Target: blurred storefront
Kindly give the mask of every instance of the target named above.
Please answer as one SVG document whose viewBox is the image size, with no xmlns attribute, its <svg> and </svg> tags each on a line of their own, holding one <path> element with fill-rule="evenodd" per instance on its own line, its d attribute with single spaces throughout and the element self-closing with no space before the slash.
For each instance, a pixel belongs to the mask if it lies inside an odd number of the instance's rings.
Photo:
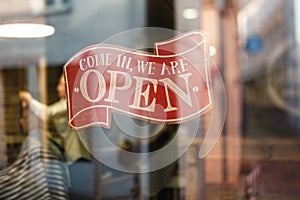
<svg viewBox="0 0 300 200">
<path fill-rule="evenodd" d="M 6 183 L 9 168 L 13 173 L 20 172 L 20 180 L 24 177 L 21 172 L 27 169 L 10 169 L 21 162 L 22 153 L 28 133 L 20 125 L 20 119 L 23 114 L 19 91 L 28 90 L 34 98 L 45 104 L 50 105 L 58 100 L 57 86 L 64 67 L 74 55 L 87 47 L 105 42 L 153 54 L 154 46 L 148 46 L 159 40 L 167 40 L 183 33 L 201 30 L 204 34 L 208 50 L 209 74 L 213 101 L 212 110 L 206 112 L 197 119 L 197 130 L 186 128 L 180 129 L 180 123 L 168 124 L 163 128 L 155 123 L 147 123 L 137 119 L 134 124 L 142 128 L 147 125 L 151 138 L 138 138 L 140 133 L 125 133 L 126 120 L 115 115 L 110 128 L 94 126 L 76 132 L 91 153 L 92 159 L 80 161 L 80 165 L 73 165 L 65 160 L 59 160 L 73 172 L 66 175 L 69 199 L 137 199 L 141 200 L 164 199 L 189 199 L 193 200 L 234 199 L 246 200 L 261 199 L 300 199 L 300 172 L 299 174 L 300 132 L 299 80 L 299 57 L 300 20 L 299 16 L 300 4 L 298 0 L 112 0 L 22 0 L 2 0 L 0 4 L 0 25 L 11 23 L 36 23 L 53 26 L 55 30 L 52 35 L 24 38 L 17 36 L 4 36 L 0 28 L 0 127 L 0 187 L 9 187 L 14 188 L 21 184 L 30 191 L 33 181 L 29 180 L 13 184 Z M 182 140 L 176 142 L 167 158 L 180 151 L 183 143 L 193 137 L 192 142 L 176 160 L 156 170 L 138 173 L 113 167 L 99 159 L 96 154 L 109 160 L 117 161 L 125 169 L 132 164 L 151 169 L 153 164 L 147 160 L 137 163 L 126 156 L 122 150 L 136 154 L 154 152 L 161 149 L 171 141 L 178 134 L 184 135 Z M 61 139 L 54 122 L 28 122 L 38 124 L 40 134 L 46 137 L 51 133 L 51 144 L 60 145 Z M 111 142 L 112 146 L 117 146 L 121 151 L 116 152 L 98 139 L 99 129 Z M 213 141 L 204 146 L 208 133 L 214 133 Z M 207 152 L 204 157 L 199 156 L 201 151 Z M 146 90 L 140 95 L 146 97 Z M 15 29 L 12 33 L 21 33 Z M 0 192 L 0 198 L 6 195 Z M 41 33 L 40 28 L 34 33 Z M 62 148 L 62 155 L 67 151 Z M 29 191 L 25 195 L 33 195 Z M 154 136 L 155 131 L 160 134 Z"/>
</svg>

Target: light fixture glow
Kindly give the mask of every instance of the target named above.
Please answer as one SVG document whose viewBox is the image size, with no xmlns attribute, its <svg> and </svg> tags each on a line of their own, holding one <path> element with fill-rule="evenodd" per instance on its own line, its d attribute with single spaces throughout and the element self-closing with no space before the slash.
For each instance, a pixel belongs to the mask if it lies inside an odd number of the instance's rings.
<svg viewBox="0 0 300 200">
<path fill-rule="evenodd" d="M 217 48 L 215 46 L 209 45 L 209 55 L 212 56 L 216 55 L 217 53 Z"/>
<path fill-rule="evenodd" d="M 43 24 L 25 23 L 14 23 L 12 24 L 6 24 L 0 25 L 0 37 L 11 38 L 37 38 L 46 37 L 54 34 L 55 32 L 55 28 L 52 26 Z"/>
<path fill-rule="evenodd" d="M 184 9 L 182 13 L 184 18 L 187 19 L 194 19 L 198 18 L 198 10 L 193 8 L 187 8 L 185 9 Z"/>
</svg>

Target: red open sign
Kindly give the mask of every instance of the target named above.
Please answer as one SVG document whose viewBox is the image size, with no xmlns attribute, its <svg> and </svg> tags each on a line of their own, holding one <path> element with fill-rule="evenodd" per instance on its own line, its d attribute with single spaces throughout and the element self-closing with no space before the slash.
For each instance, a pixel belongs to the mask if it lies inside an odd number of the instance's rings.
<svg viewBox="0 0 300 200">
<path fill-rule="evenodd" d="M 204 35 L 200 32 L 191 32 L 179 36 L 167 41 L 160 42 L 155 44 L 155 50 L 153 54 L 138 51 L 122 47 L 105 44 L 101 44 L 88 47 L 79 52 L 66 63 L 64 68 L 66 84 L 69 120 L 71 126 L 76 129 L 80 129 L 93 125 L 98 125 L 106 127 L 110 127 L 111 111 L 118 112 L 136 118 L 156 123 L 172 124 L 187 121 L 198 117 L 211 108 L 211 103 L 209 83 L 208 58 L 206 54 L 206 45 Z"/>
</svg>

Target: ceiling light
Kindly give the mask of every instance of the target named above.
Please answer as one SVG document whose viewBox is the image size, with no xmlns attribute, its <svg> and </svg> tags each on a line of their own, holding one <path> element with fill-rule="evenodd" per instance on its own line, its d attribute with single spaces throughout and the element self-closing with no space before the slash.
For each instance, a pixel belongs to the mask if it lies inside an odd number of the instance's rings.
<svg viewBox="0 0 300 200">
<path fill-rule="evenodd" d="M 0 25 L 0 37 L 11 38 L 37 38 L 46 37 L 54 34 L 55 32 L 55 28 L 52 26 L 43 24 L 25 23 L 14 23 L 12 24 L 6 24 Z"/>
<path fill-rule="evenodd" d="M 216 55 L 217 53 L 217 48 L 215 46 L 209 45 L 209 55 L 212 56 Z"/>
<path fill-rule="evenodd" d="M 194 8 L 187 8 L 183 10 L 183 14 L 182 12 L 184 18 L 187 19 L 194 19 L 198 18 L 198 10 Z"/>
</svg>

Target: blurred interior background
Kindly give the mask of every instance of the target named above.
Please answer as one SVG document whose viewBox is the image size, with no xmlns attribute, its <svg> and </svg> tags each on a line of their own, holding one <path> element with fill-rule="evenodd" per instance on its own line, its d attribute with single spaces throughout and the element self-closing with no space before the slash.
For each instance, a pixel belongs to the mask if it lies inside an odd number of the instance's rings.
<svg viewBox="0 0 300 200">
<path fill-rule="evenodd" d="M 202 30 L 206 33 L 208 42 L 212 50 L 211 59 L 221 72 L 226 91 L 226 105 L 227 109 L 225 125 L 221 137 L 211 153 L 203 159 L 197 159 L 199 145 L 196 141 L 180 159 L 178 172 L 180 179 L 175 186 L 169 186 L 173 195 L 169 199 L 299 199 L 300 195 L 300 83 L 300 53 L 299 49 L 300 35 L 300 1 L 296 0 L 123 0 L 5 0 L 0 0 L 0 151 L 0 167 L 3 169 L 11 164 L 19 154 L 20 148 L 25 137 L 19 125 L 20 109 L 19 90 L 24 89 L 31 91 L 34 96 L 43 102 L 49 104 L 57 100 L 56 85 L 66 61 L 77 52 L 90 45 L 99 43 L 115 34 L 131 29 L 145 27 L 161 27 L 183 32 L 195 30 Z M 94 184 L 90 194 L 95 199 L 130 199 L 135 178 L 132 174 L 119 172 L 97 163 L 94 176 Z M 52 26 L 50 35 L 25 38 L 20 29 L 12 32 L 19 35 L 2 35 L 1 25 L 12 23 L 35 23 Z M 33 33 L 42 33 L 40 28 Z"/>
</svg>

